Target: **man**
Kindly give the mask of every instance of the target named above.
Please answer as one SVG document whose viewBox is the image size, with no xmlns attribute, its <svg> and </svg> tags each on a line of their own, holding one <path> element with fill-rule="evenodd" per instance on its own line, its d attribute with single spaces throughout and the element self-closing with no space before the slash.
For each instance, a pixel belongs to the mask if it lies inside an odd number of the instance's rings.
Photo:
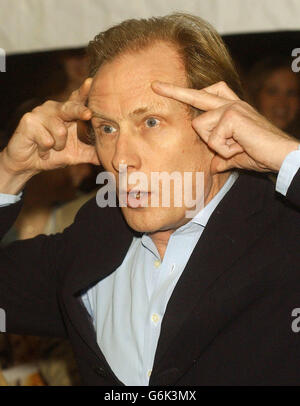
<svg viewBox="0 0 300 406">
<path fill-rule="evenodd" d="M 128 176 L 140 171 L 150 180 L 152 172 L 204 173 L 203 207 L 192 219 L 186 217 L 187 205 L 176 206 L 174 193 L 169 207 L 151 207 L 152 195 L 161 197 L 165 189 L 128 184 L 117 190 L 118 197 L 124 197 L 128 204 L 121 209 L 109 207 L 100 209 L 93 198 L 80 212 L 73 225 L 62 234 L 17 242 L 1 252 L 0 305 L 7 313 L 7 330 L 11 332 L 67 336 L 71 339 L 85 385 L 226 385 L 299 384 L 300 349 L 295 320 L 300 299 L 299 254 L 299 212 L 290 203 L 300 205 L 299 143 L 275 127 L 239 98 L 242 93 L 238 79 L 229 56 L 218 34 L 198 17 L 178 14 L 149 20 L 129 20 L 97 36 L 91 43 L 92 77 L 64 104 L 48 102 L 23 117 L 7 148 L 1 153 L 1 234 L 5 233 L 17 215 L 21 204 L 21 192 L 29 178 L 40 171 L 82 162 L 100 163 L 115 177 L 117 185 L 125 166 Z M 77 137 L 77 120 L 91 121 L 93 146 L 84 144 Z M 281 194 L 275 194 L 273 184 L 264 177 L 247 171 L 279 172 L 276 188 Z M 191 184 L 193 197 L 198 193 L 195 180 Z M 233 168 L 247 170 L 238 174 Z"/>
</svg>

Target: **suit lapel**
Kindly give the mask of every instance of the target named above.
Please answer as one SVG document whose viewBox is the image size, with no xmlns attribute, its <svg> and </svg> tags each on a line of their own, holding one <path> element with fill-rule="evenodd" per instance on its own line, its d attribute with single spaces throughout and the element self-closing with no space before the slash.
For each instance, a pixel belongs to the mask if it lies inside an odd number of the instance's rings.
<svg viewBox="0 0 300 406">
<path fill-rule="evenodd" d="M 72 235 L 82 236 L 84 233 L 84 239 L 77 240 L 73 242 L 70 251 L 75 253 L 71 266 L 72 272 L 68 273 L 62 287 L 63 305 L 70 321 L 79 335 L 106 367 L 106 371 L 110 373 L 112 379 L 118 384 L 123 385 L 117 378 L 112 371 L 100 349 L 97 343 L 96 333 L 90 317 L 81 299 L 81 295 L 88 289 L 113 272 L 120 266 L 129 248 L 134 234 L 128 227 L 123 217 L 118 208 L 110 208 L 100 209 L 94 204 L 92 211 L 92 219 L 86 222 L 86 226 L 84 230 L 81 223 L 78 224 L 78 231 L 73 230 Z"/>
<path fill-rule="evenodd" d="M 244 255 L 247 250 L 262 233 L 267 223 L 262 212 L 263 203 L 266 186 L 265 181 L 261 181 L 249 176 L 241 175 L 234 185 L 221 202 L 212 215 L 187 264 L 185 269 L 178 282 L 168 303 L 163 320 L 150 383 L 152 385 L 170 384 L 176 382 L 176 377 L 182 370 L 184 363 L 192 362 L 187 355 L 193 353 L 192 349 L 193 345 L 199 353 L 227 320 L 226 316 L 232 316 L 233 308 L 229 308 L 220 315 L 213 309 L 220 298 L 228 295 L 228 286 L 222 282 L 222 276 L 230 271 L 230 267 Z M 185 348 L 189 346 L 189 351 L 184 352 L 183 358 L 178 353 L 176 364 L 179 368 L 175 368 L 171 364 L 175 359 L 170 356 L 163 358 L 173 343 L 181 333 L 185 323 L 193 313 L 194 309 L 202 320 L 205 331 L 199 338 L 191 337 L 191 343 L 184 342 Z M 205 302 L 207 293 L 211 291 L 215 292 L 213 302 Z M 209 313 L 214 321 L 207 319 Z M 226 300 L 222 307 L 226 306 Z M 171 374 L 165 374 L 168 370 Z M 228 307 L 231 302 L 227 302 Z M 231 303 L 234 307 L 236 303 Z M 196 323 L 196 318 L 192 323 Z"/>
<path fill-rule="evenodd" d="M 119 381 L 111 369 L 98 345 L 97 340 L 96 333 L 90 317 L 79 296 L 75 295 L 68 295 L 64 301 L 64 304 L 69 320 L 81 338 L 85 343 L 93 352 L 100 361 L 102 366 L 104 366 L 106 371 L 110 377 L 116 384 L 123 385 L 123 383 Z"/>
</svg>

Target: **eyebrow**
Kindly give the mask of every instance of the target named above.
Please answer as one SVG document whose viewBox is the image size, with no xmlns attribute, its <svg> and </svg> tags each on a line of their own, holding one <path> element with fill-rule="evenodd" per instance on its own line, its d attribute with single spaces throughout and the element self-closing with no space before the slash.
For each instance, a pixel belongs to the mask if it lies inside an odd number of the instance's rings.
<svg viewBox="0 0 300 406">
<path fill-rule="evenodd" d="M 141 107 L 134 110 L 133 112 L 129 113 L 129 116 L 132 117 L 137 117 L 143 115 L 148 112 L 157 110 L 161 107 L 159 106 L 150 105 L 150 106 Z M 113 118 L 107 116 L 102 113 L 93 111 L 91 108 L 89 108 L 92 112 L 92 117 L 94 117 L 102 119 L 105 121 L 109 121 L 113 123 L 118 124 Z"/>
<path fill-rule="evenodd" d="M 100 113 L 95 112 L 91 109 L 90 109 L 92 112 L 92 118 L 94 117 L 99 118 L 105 121 L 108 121 L 113 123 L 118 124 L 114 119 L 104 115 Z"/>
</svg>

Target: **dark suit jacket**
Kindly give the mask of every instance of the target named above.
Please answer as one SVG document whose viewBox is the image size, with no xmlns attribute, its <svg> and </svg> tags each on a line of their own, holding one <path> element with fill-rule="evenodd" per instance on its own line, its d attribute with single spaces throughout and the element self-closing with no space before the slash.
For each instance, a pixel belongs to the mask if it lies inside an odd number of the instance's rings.
<svg viewBox="0 0 300 406">
<path fill-rule="evenodd" d="M 169 301 L 162 324 L 150 385 L 300 385 L 300 335 L 292 331 L 292 310 L 300 307 L 300 214 L 296 207 L 300 205 L 300 169 L 290 187 L 287 199 L 275 193 L 273 184 L 263 176 L 247 173 L 243 173 L 213 213 L 180 278 Z M 80 299 L 81 293 L 114 271 L 122 262 L 132 240 L 132 232 L 127 226 L 118 208 L 99 209 L 93 198 L 79 212 L 73 225 L 63 233 L 52 236 L 39 236 L 33 239 L 15 242 L 0 252 L 0 306 L 7 312 L 7 331 L 15 333 L 69 337 L 79 365 L 84 385 L 121 385 L 111 370 L 97 344 L 95 333 L 87 312 Z M 13 223 L 22 203 L 0 209 L 0 231 L 2 236 Z"/>
</svg>

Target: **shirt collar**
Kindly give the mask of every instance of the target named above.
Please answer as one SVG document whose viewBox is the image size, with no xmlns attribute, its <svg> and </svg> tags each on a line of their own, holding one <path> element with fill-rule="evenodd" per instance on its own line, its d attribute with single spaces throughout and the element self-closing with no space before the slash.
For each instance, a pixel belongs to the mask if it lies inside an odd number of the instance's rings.
<svg viewBox="0 0 300 406">
<path fill-rule="evenodd" d="M 210 217 L 218 205 L 233 185 L 237 179 L 238 177 L 238 173 L 239 172 L 235 171 L 230 174 L 230 175 L 225 183 L 219 191 L 210 201 L 205 207 L 198 212 L 192 220 L 188 223 L 186 224 L 194 223 L 198 224 L 204 227 L 205 227 Z"/>
<path fill-rule="evenodd" d="M 179 234 L 183 234 L 196 232 L 197 228 L 195 228 L 195 224 L 205 227 L 210 217 L 218 205 L 226 194 L 234 184 L 238 177 L 238 172 L 234 170 L 230 175 L 225 183 L 215 196 L 211 200 L 206 206 L 202 209 L 187 223 L 177 229 L 171 236 L 172 237 Z M 142 237 L 142 244 L 148 248 L 149 248 L 149 244 L 154 248 L 154 244 L 151 238 L 145 233 Z"/>
</svg>

